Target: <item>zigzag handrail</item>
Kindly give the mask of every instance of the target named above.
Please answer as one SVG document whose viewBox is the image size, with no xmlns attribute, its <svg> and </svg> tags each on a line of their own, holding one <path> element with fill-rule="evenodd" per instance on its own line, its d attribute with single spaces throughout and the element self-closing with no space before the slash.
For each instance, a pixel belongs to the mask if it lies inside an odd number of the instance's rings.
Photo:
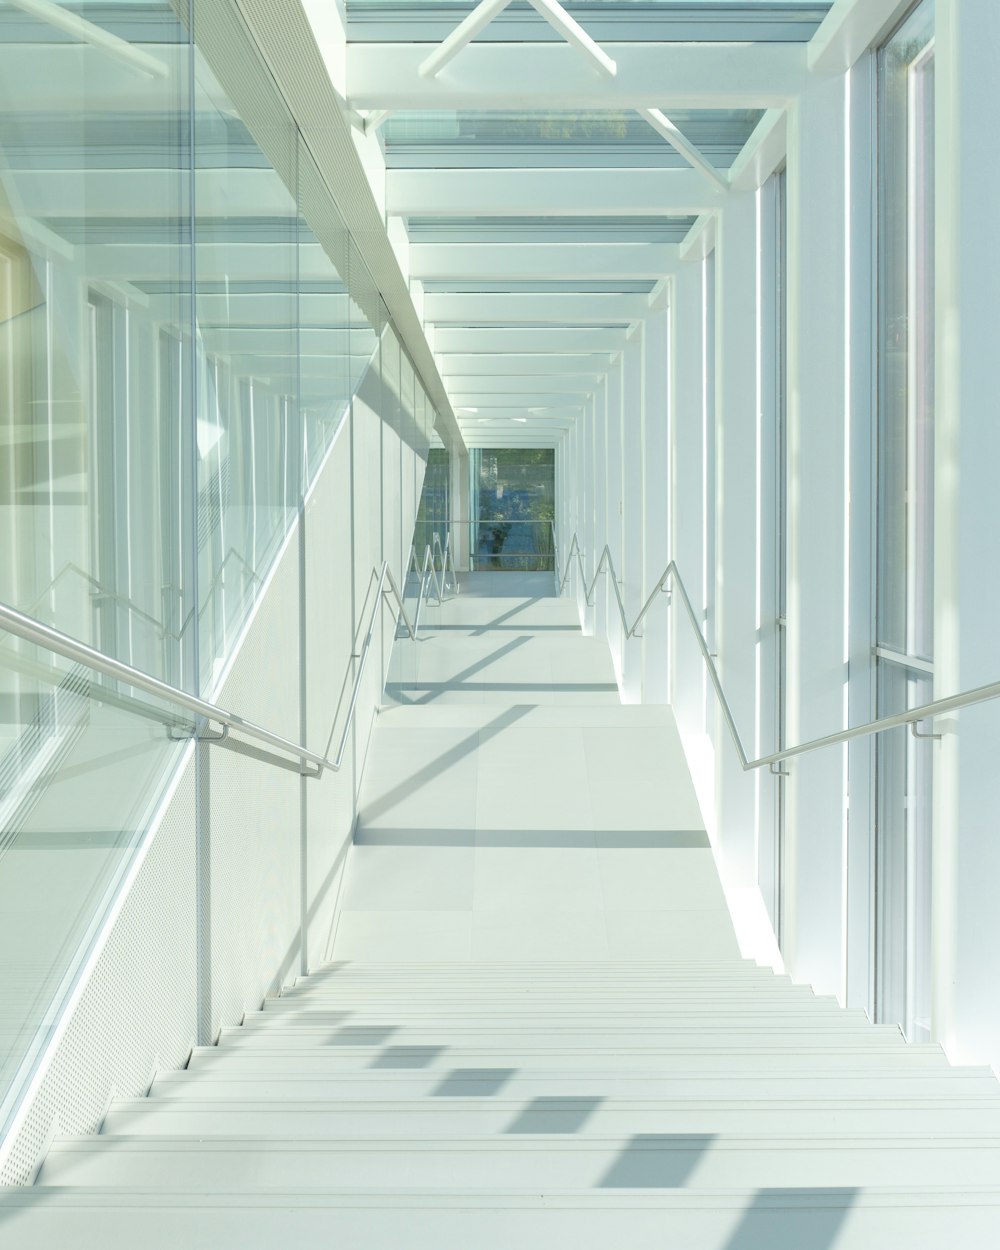
<svg viewBox="0 0 1000 1250">
<path fill-rule="evenodd" d="M 582 549 L 574 532 L 559 590 L 560 595 L 564 592 L 575 557 L 581 576 L 581 583 L 587 605 L 592 607 L 598 578 L 603 571 L 609 573 L 626 641 L 638 635 L 638 628 L 660 594 L 676 591 L 680 598 L 700 651 L 743 771 L 747 772 L 767 767 L 776 775 L 783 775 L 776 767 L 786 760 L 828 747 L 909 725 L 916 737 L 918 724 L 949 712 L 1000 698 L 1000 680 L 913 708 L 905 712 L 881 718 L 797 744 L 755 759 L 749 757 L 724 690 L 718 670 L 705 638 L 676 562 L 671 559 L 630 627 L 628 623 L 613 557 L 608 544 L 604 547 L 595 572 L 588 587 Z"/>
</svg>

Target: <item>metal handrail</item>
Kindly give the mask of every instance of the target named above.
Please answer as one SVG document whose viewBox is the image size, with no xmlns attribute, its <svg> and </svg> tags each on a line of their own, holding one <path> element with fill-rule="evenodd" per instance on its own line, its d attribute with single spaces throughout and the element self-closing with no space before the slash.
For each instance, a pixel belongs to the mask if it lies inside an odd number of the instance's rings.
<svg viewBox="0 0 1000 1250">
<path fill-rule="evenodd" d="M 404 577 L 404 582 L 411 572 L 415 573 L 420 580 L 420 584 L 414 616 L 414 639 L 419 628 L 420 614 L 428 587 L 428 573 L 436 589 L 439 607 L 443 601 L 441 587 L 433 562 L 432 550 L 429 544 L 425 546 L 424 558 L 422 568 L 417 559 L 415 546 L 411 544 L 410 552 L 407 561 Z"/>
<path fill-rule="evenodd" d="M 89 585 L 92 598 L 108 600 L 120 606 L 147 623 L 156 628 L 161 638 L 177 642 L 182 640 L 193 620 L 195 614 L 193 608 L 188 611 L 180 630 L 172 630 L 162 621 L 129 596 L 119 591 L 108 588 L 102 581 L 73 561 L 68 561 L 42 592 L 28 605 L 27 614 L 33 617 L 45 599 L 53 593 L 66 575 L 75 574 Z M 199 619 L 208 609 L 209 599 L 224 576 L 230 560 L 235 559 L 243 566 L 251 581 L 260 583 L 262 579 L 240 552 L 230 547 L 205 591 L 204 602 L 198 611 Z"/>
<path fill-rule="evenodd" d="M 786 760 L 828 747 L 910 725 L 915 733 L 917 724 L 949 712 L 1000 698 L 1000 680 L 913 708 L 904 712 L 884 717 L 797 744 L 755 759 L 749 757 L 721 682 L 719 672 L 699 624 L 697 615 L 675 561 L 669 562 L 632 625 L 628 624 L 612 553 L 606 544 L 588 589 L 582 551 L 575 533 L 568 554 L 565 572 L 559 583 L 559 594 L 564 592 L 575 557 L 579 566 L 586 604 L 593 607 L 593 594 L 599 575 L 605 571 L 610 573 L 625 640 L 637 637 L 638 627 L 660 595 L 676 589 L 680 597 L 697 642 L 742 769 L 746 772 L 777 765 Z"/>
<path fill-rule="evenodd" d="M 452 577 L 452 586 L 456 597 L 460 592 L 460 587 L 451 549 L 451 534 L 449 529 L 444 545 L 441 541 L 440 536 L 435 529 L 432 535 L 432 544 L 436 547 L 441 559 L 441 568 L 442 584 L 447 590 L 447 575 L 449 564 L 451 569 Z"/>
<path fill-rule="evenodd" d="M 380 604 L 393 597 L 397 605 L 396 621 L 402 620 L 411 639 L 416 639 L 415 629 L 410 623 L 398 587 L 385 561 L 379 573 L 377 589 L 363 646 L 357 657 L 359 661 L 345 724 L 336 756 L 332 760 L 217 705 L 197 697 L 113 658 L 4 604 L 0 604 L 0 628 L 28 642 L 158 698 L 206 722 L 224 726 L 226 734 L 231 729 L 298 759 L 304 765 L 312 765 L 316 771 L 302 770 L 307 777 L 318 778 L 326 770 L 339 771 L 342 766 L 363 677 L 375 632 Z M 165 717 L 163 723 L 173 725 L 173 719 Z"/>
</svg>

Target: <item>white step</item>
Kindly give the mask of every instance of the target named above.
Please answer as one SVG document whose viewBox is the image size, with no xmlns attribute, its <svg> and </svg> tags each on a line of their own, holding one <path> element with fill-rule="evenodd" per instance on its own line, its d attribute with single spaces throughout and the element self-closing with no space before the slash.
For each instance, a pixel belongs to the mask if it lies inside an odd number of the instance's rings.
<svg viewBox="0 0 1000 1250">
<path fill-rule="evenodd" d="M 202 1101 L 171 1102 L 158 1099 L 125 1100 L 112 1104 L 102 1128 L 102 1136 L 270 1137 L 292 1139 L 369 1138 L 429 1138 L 569 1133 L 596 1137 L 658 1132 L 667 1127 L 674 1133 L 801 1134 L 895 1137 L 917 1134 L 947 1136 L 978 1135 L 1000 1137 L 1000 1101 L 975 1104 L 911 1099 L 908 1103 L 809 1101 L 676 1102 L 609 1099 L 595 1088 L 592 1096 L 541 1096 L 525 1101 L 494 1098 L 332 1103 L 314 1102 L 294 1104 L 253 1100 L 252 1092 L 239 1106 L 207 1094 Z"/>
<path fill-rule="evenodd" d="M 104 1250 L 133 1247 L 149 1250 L 294 1250 L 316 1247 L 424 1250 L 743 1250 L 949 1250 L 995 1250 L 1000 1241 L 1000 1196 L 997 1191 L 935 1186 L 860 1191 L 823 1189 L 692 1191 L 497 1194 L 492 1190 L 441 1195 L 320 1193 L 194 1194 L 157 1188 L 144 1191 L 35 1189 L 0 1192 L 0 1225 L 15 1250 Z"/>
<path fill-rule="evenodd" d="M 524 1070 L 509 1068 L 370 1069 L 313 1076 L 278 1068 L 268 1074 L 240 1074 L 207 1064 L 192 1070 L 159 1074 L 150 1093 L 153 1103 L 206 1098 L 232 1100 L 318 1101 L 432 1099 L 431 1103 L 465 1097 L 528 1100 L 544 1096 L 589 1097 L 597 1090 L 608 1098 L 668 1100 L 733 1102 L 741 1098 L 765 1103 L 777 1100 L 849 1101 L 868 1100 L 881 1102 L 951 1100 L 1000 1106 L 1000 1085 L 989 1070 L 940 1068 L 933 1072 L 888 1069 L 867 1074 L 819 1072 L 805 1076 L 779 1072 L 766 1074 L 722 1072 L 678 1076 L 641 1069 L 629 1072 L 581 1068 L 572 1073 L 558 1068 Z"/>
<path fill-rule="evenodd" d="M 608 1022 L 609 1013 L 590 1008 L 569 1012 L 539 1007 L 512 1007 L 509 1011 L 417 1009 L 405 1012 L 304 1010 L 254 1013 L 242 1025 L 224 1028 L 223 1035 L 277 1034 L 288 1031 L 332 1034 L 344 1030 L 391 1028 L 401 1030 L 462 1027 L 483 1029 L 539 1027 L 576 1030 Z M 690 1031 L 759 1031 L 804 1030 L 837 1032 L 863 1032 L 873 1029 L 863 1014 L 796 1010 L 767 1010 L 757 1007 L 742 1012 L 734 1011 L 638 1009 L 614 1014 L 611 1018 L 635 1027 Z M 877 1031 L 890 1030 L 898 1034 L 896 1026 L 877 1026 Z"/>
<path fill-rule="evenodd" d="M 191 1055 L 190 1068 L 265 1073 L 293 1069 L 301 1074 L 321 1075 L 328 1072 L 353 1071 L 374 1066 L 389 1068 L 520 1068 L 557 1065 L 565 1069 L 602 1067 L 691 1074 L 714 1071 L 806 1072 L 883 1070 L 901 1067 L 911 1071 L 947 1068 L 945 1054 L 934 1046 L 812 1047 L 806 1050 L 800 1044 L 749 1048 L 739 1044 L 694 1048 L 622 1045 L 568 1047 L 564 1045 L 527 1046 L 451 1046 L 444 1037 L 436 1044 L 389 1047 L 378 1053 L 364 1047 L 288 1048 L 283 1050 L 239 1049 L 231 1046 L 196 1048 Z"/>
<path fill-rule="evenodd" d="M 606 1139 L 537 1135 L 506 1139 L 298 1141 L 242 1136 L 229 1139 L 114 1137 L 54 1141 L 39 1175 L 37 1185 L 95 1185 L 255 1193 L 261 1189 L 407 1189 L 417 1192 L 485 1187 L 494 1189 L 753 1188 L 784 1186 L 991 1186 L 1000 1179 L 1000 1137 L 923 1138 L 722 1136 L 659 1133 Z"/>
<path fill-rule="evenodd" d="M 223 1030 L 218 1048 L 228 1051 L 311 1050 L 330 1048 L 379 1050 L 383 1047 L 435 1046 L 446 1039 L 450 1047 L 490 1045 L 559 1051 L 582 1046 L 640 1048 L 736 1048 L 747 1051 L 759 1048 L 805 1051 L 833 1046 L 864 1049 L 904 1049 L 907 1043 L 897 1028 L 858 1027 L 826 1028 L 792 1025 L 762 1025 L 756 1028 L 736 1027 L 713 1029 L 704 1025 L 623 1020 L 614 1024 L 531 1021 L 519 1025 L 515 1022 L 391 1025 L 356 1025 L 349 1023 L 320 1028 L 291 1025 L 283 1028 L 250 1027 Z"/>
</svg>

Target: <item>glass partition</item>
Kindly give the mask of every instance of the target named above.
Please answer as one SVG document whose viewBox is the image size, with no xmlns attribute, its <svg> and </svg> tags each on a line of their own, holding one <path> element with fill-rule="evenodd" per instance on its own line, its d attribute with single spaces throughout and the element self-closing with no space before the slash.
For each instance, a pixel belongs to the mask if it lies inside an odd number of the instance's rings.
<svg viewBox="0 0 1000 1250">
<path fill-rule="evenodd" d="M 29 1068 L 49 1037 L 57 1017 L 54 1009 L 71 987 L 87 955 L 98 924 L 125 875 L 193 725 L 165 703 L 4 634 L 0 638 L 0 673 L 5 709 L 0 740 L 0 1026 L 0 1126 L 7 1120 L 16 1073 Z M 195 908 L 193 896 L 177 900 L 178 909 Z"/>
<path fill-rule="evenodd" d="M 76 37 L 21 8 L 0 3 L 0 527 L 0 599 L 157 676 L 176 681 L 192 676 L 184 625 L 193 607 L 181 503 L 190 486 L 191 303 L 191 175 L 188 35 L 168 1 L 145 3 L 139 43 L 127 7 L 86 2 L 72 6 L 78 22 Z"/>
<path fill-rule="evenodd" d="M 469 453 L 472 477 L 470 531 L 470 565 L 473 570 L 516 571 L 554 571 L 555 453 L 552 449 L 501 448 L 497 449 L 475 449 Z"/>
<path fill-rule="evenodd" d="M 166 682 L 213 699 L 302 502 L 364 378 L 372 388 L 377 440 L 383 413 L 380 344 L 389 322 L 323 181 L 234 5 L 212 2 L 78 0 L 25 6 L 0 1 L 0 601 Z M 57 1015 L 59 1003 L 181 757 L 169 712 L 0 632 L 0 1102 Z M 395 338 L 389 380 L 396 407 L 387 422 L 407 438 L 408 458 L 396 450 L 396 501 L 415 497 L 434 413 Z M 377 530 L 375 549 L 402 563 L 398 517 L 393 545 Z"/>
<path fill-rule="evenodd" d="M 934 373 L 934 8 L 932 0 L 923 0 L 879 52 L 879 356 L 877 574 L 876 590 L 877 714 L 884 717 L 929 702 L 933 697 Z M 929 742 L 901 729 L 880 736 L 876 749 L 877 783 L 877 919 L 876 1006 L 878 1019 L 900 1023 L 912 1041 L 930 1036 L 930 933 L 932 756 Z"/>
</svg>

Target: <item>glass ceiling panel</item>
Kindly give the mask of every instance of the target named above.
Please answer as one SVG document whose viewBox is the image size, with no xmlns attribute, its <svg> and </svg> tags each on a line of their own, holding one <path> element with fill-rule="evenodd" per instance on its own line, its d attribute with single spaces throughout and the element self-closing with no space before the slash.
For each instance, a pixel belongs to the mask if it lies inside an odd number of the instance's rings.
<svg viewBox="0 0 1000 1250">
<path fill-rule="evenodd" d="M 832 6 L 830 0 L 732 0 L 728 4 L 717 0 L 567 0 L 566 8 L 598 42 L 647 41 L 729 41 L 806 42 L 811 38 Z M 347 0 L 348 38 L 354 42 L 441 42 L 476 5 L 472 0 Z M 479 35 L 480 40 L 495 42 L 555 42 L 560 36 L 523 0 L 516 0 Z"/>
<path fill-rule="evenodd" d="M 537 218 L 499 217 L 433 218 L 413 216 L 406 220 L 410 242 L 530 243 L 587 242 L 661 242 L 674 243 L 682 241 L 695 223 L 696 217 L 543 217 Z"/>
<path fill-rule="evenodd" d="M 660 167 L 687 166 L 686 160 L 635 111 L 473 112 L 437 111 L 413 111 L 392 115 L 381 130 L 388 168 Z M 764 115 L 760 110 L 673 110 L 668 113 L 672 122 L 718 168 L 729 168 Z"/>
</svg>

